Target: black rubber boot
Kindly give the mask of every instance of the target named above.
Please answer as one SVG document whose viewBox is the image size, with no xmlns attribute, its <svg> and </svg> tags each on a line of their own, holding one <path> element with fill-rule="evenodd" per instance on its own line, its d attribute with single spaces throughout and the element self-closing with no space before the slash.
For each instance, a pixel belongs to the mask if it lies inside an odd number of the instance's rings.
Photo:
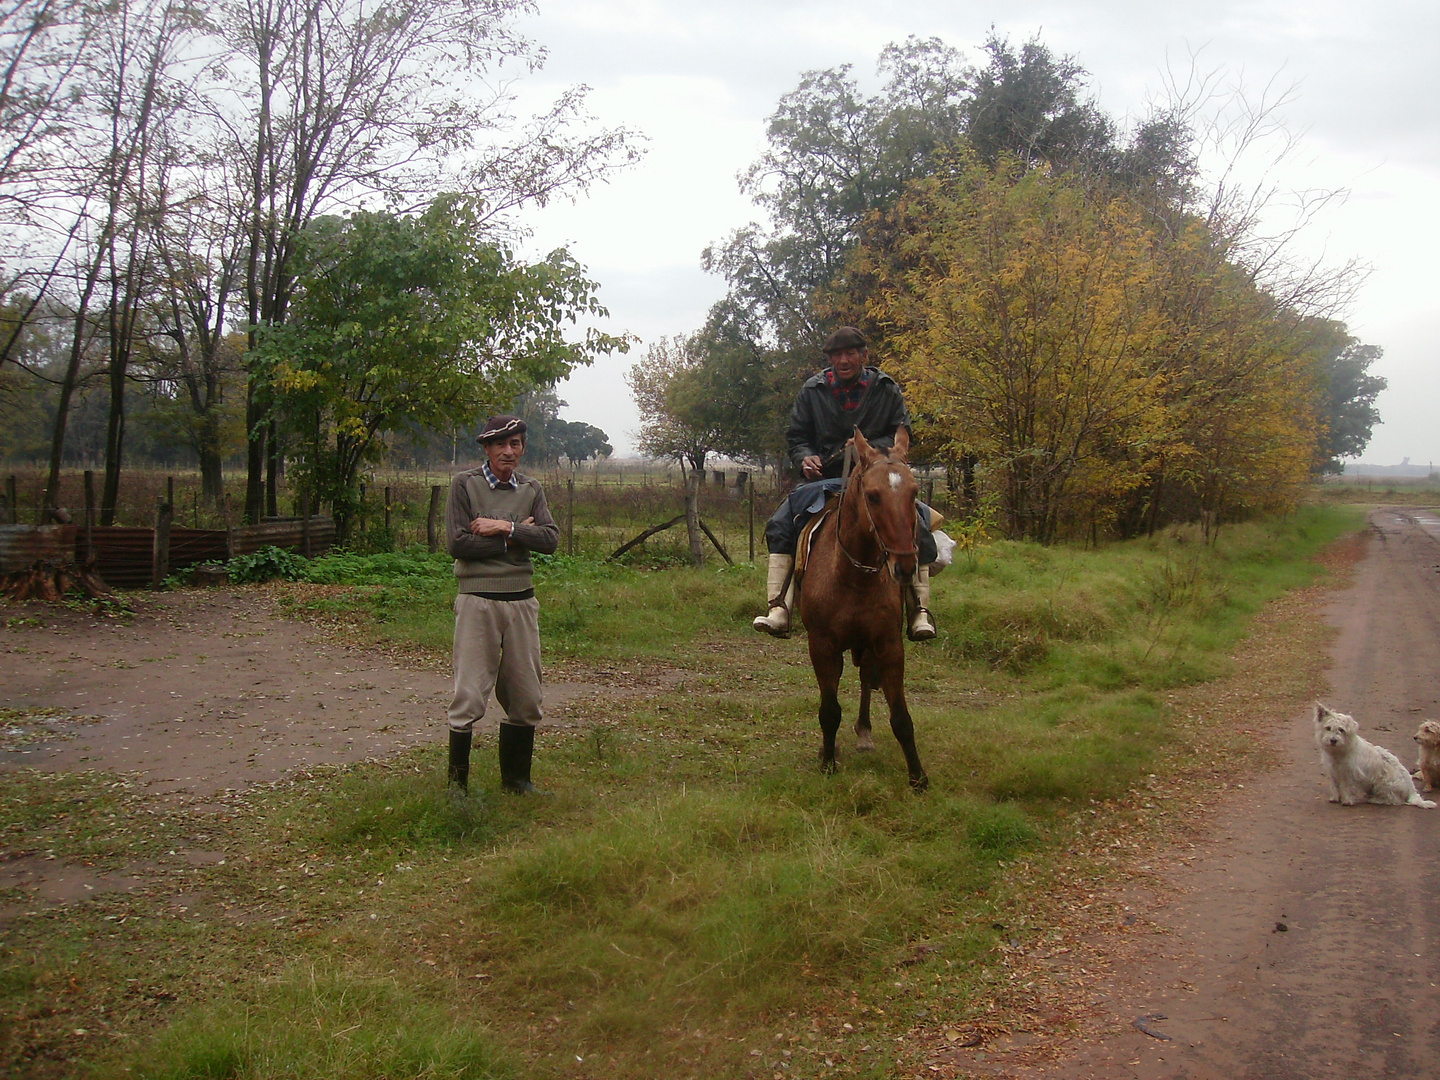
<svg viewBox="0 0 1440 1080">
<path fill-rule="evenodd" d="M 451 730 L 449 737 L 449 759 L 447 788 L 456 789 L 462 794 L 468 792 L 468 779 L 471 747 L 472 743 L 472 732 L 468 730 L 462 731 Z"/>
<path fill-rule="evenodd" d="M 499 727 L 499 755 L 502 789 L 510 793 L 520 795 L 542 795 L 549 794 L 536 788 L 530 778 L 535 731 L 532 726 L 501 723 Z"/>
</svg>

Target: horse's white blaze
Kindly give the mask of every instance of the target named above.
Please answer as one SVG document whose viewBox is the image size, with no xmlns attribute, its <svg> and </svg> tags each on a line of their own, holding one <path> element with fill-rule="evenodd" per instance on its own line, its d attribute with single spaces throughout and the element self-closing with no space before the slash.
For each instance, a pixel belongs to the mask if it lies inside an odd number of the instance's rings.
<svg viewBox="0 0 1440 1080">
<path fill-rule="evenodd" d="M 892 470 L 889 474 L 889 482 L 892 490 L 898 490 L 903 483 L 903 477 L 898 471 Z"/>
</svg>

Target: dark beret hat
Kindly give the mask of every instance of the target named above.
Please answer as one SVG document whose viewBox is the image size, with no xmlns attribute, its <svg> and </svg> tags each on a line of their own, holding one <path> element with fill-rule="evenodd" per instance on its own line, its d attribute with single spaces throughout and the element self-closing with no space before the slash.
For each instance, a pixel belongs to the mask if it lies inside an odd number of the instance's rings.
<svg viewBox="0 0 1440 1080">
<path fill-rule="evenodd" d="M 851 326 L 842 326 L 832 333 L 823 346 L 822 351 L 826 356 L 852 348 L 867 349 L 867 343 L 865 336 L 859 329 Z"/>
<path fill-rule="evenodd" d="M 505 438 L 515 434 L 523 436 L 527 433 L 527 425 L 523 420 L 516 416 L 508 414 L 501 414 L 488 419 L 483 429 L 477 437 L 477 442 L 483 444 Z"/>
</svg>

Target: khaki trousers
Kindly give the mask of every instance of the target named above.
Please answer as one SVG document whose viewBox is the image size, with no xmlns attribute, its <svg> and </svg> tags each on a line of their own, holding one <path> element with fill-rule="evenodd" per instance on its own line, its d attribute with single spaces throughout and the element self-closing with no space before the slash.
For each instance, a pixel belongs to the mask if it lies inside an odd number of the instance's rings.
<svg viewBox="0 0 1440 1080">
<path fill-rule="evenodd" d="M 498 601 L 462 592 L 455 599 L 454 666 L 454 695 L 447 714 L 451 731 L 469 731 L 484 714 L 492 690 L 506 715 L 502 722 L 531 727 L 541 722 L 542 691 L 537 599 Z"/>
</svg>

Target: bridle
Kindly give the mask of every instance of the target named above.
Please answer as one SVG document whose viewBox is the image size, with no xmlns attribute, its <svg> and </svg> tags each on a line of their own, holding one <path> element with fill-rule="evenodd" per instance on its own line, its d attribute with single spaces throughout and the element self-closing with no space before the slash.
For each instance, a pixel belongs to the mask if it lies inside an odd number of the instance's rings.
<svg viewBox="0 0 1440 1080">
<path fill-rule="evenodd" d="M 863 476 L 867 468 L 864 463 L 860 463 L 858 468 L 850 473 L 846 485 L 842 490 L 837 508 L 835 529 L 837 543 L 841 551 L 855 568 L 866 573 L 877 573 L 886 568 L 895 556 L 916 554 L 918 550 L 913 543 L 909 549 L 904 551 L 892 551 L 886 544 L 874 522 L 868 501 L 862 498 L 861 504 L 864 509 L 870 531 L 885 557 L 878 565 L 869 565 L 856 558 L 845 545 L 841 529 L 844 501 L 850 489 L 850 485 Z"/>
</svg>

